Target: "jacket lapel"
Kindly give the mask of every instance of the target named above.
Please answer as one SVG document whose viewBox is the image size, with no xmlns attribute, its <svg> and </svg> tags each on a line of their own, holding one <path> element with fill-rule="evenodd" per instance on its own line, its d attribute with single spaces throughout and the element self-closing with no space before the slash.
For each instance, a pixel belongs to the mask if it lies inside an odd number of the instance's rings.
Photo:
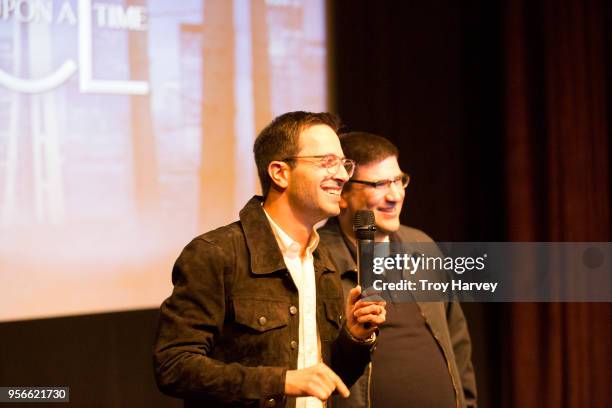
<svg viewBox="0 0 612 408">
<path fill-rule="evenodd" d="M 282 254 L 279 248 L 270 225 L 262 208 L 263 198 L 259 196 L 254 196 L 245 206 L 240 212 L 239 217 L 244 233 L 246 241 L 250 254 L 251 271 L 255 274 L 267 274 L 286 269 Z"/>
</svg>

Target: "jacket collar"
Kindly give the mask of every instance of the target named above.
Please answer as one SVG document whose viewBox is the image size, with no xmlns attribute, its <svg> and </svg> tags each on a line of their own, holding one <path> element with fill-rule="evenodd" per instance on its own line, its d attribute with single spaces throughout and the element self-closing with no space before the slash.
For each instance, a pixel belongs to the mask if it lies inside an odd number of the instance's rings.
<svg viewBox="0 0 612 408">
<path fill-rule="evenodd" d="M 324 227 L 318 230 L 321 238 L 321 242 L 325 245 L 330 254 L 333 254 L 333 261 L 339 273 L 343 276 L 346 274 L 351 274 L 355 275 L 354 278 L 356 281 L 357 266 L 350 248 L 356 246 L 342 233 L 337 217 L 333 217 L 328 220 Z"/>
<path fill-rule="evenodd" d="M 357 281 L 357 267 L 354 255 L 350 249 L 350 245 L 355 246 L 344 234 L 341 229 L 337 217 L 333 217 L 328 220 L 324 227 L 319 230 L 321 241 L 333 256 L 333 261 L 342 279 L 351 279 L 355 285 Z M 415 301 L 428 324 L 433 318 L 433 307 L 429 307 L 427 302 Z M 402 238 L 400 234 L 394 232 L 390 234 L 390 242 L 408 244 Z"/>
<path fill-rule="evenodd" d="M 239 217 L 245 237 L 246 243 L 250 253 L 250 257 L 251 271 L 255 274 L 267 274 L 286 269 L 282 253 L 278 245 L 270 224 L 266 216 L 262 206 L 264 199 L 260 196 L 254 196 L 247 203 L 239 213 Z M 313 253 L 313 262 L 314 268 L 317 272 L 334 270 L 329 263 L 322 259 L 317 248 Z"/>
<path fill-rule="evenodd" d="M 319 230 L 321 240 L 325 245 L 333 256 L 334 263 L 342 277 L 346 274 L 353 275 L 356 281 L 357 264 L 356 266 L 356 246 L 342 231 L 337 217 L 328 218 L 328 220 L 324 227 Z M 394 232 L 389 235 L 391 243 L 398 243 L 402 242 L 401 236 Z"/>
</svg>

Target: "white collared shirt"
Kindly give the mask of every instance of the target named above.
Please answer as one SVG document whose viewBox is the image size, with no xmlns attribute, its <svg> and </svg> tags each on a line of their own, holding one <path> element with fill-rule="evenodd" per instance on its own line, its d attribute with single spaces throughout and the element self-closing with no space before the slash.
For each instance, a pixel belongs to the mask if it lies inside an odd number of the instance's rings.
<svg viewBox="0 0 612 408">
<path fill-rule="evenodd" d="M 321 356 L 316 317 L 316 285 L 313 258 L 313 253 L 319 242 L 319 235 L 314 228 L 302 258 L 300 244 L 291 238 L 269 215 L 264 209 L 282 254 L 284 261 L 295 284 L 298 289 L 299 303 L 298 307 L 299 323 L 298 355 L 297 368 L 301 369 L 315 365 L 321 361 Z M 296 408 L 319 408 L 323 407 L 322 401 L 314 397 L 298 397 L 296 401 Z"/>
</svg>

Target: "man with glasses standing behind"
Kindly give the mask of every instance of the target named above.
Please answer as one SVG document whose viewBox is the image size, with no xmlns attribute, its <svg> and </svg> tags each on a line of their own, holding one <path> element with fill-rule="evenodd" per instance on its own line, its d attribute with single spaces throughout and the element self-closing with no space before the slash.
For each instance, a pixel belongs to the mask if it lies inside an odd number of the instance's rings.
<svg viewBox="0 0 612 408">
<path fill-rule="evenodd" d="M 238 221 L 197 237 L 183 250 L 173 269 L 174 292 L 161 306 L 157 339 L 154 351 L 155 374 L 159 388 L 167 394 L 185 399 L 185 407 L 239 406 L 319 408 L 336 389 L 343 397 L 349 396 L 346 384 L 352 385 L 370 360 L 370 353 L 376 342 L 375 330 L 385 321 L 385 302 L 359 302 L 360 288 L 351 289 L 345 305 L 339 276 L 325 254 L 317 248 L 319 237 L 314 226 L 325 218 L 339 214 L 340 191 L 353 172 L 354 163 L 344 157 L 336 132 L 340 123 L 336 117 L 327 113 L 291 112 L 278 117 L 260 133 L 255 142 L 254 153 L 264 197 L 253 197 L 242 210 Z"/>
<path fill-rule="evenodd" d="M 471 360 L 471 343 L 463 313 L 458 303 L 404 301 L 387 303 L 387 322 L 381 329 L 381 338 L 372 359 L 372 363 L 361 378 L 351 389 L 350 399 L 335 402 L 341 407 L 402 407 L 476 407 L 476 385 Z M 430 237 L 421 231 L 400 224 L 400 214 L 410 177 L 400 169 L 398 161 L 398 149 L 384 137 L 362 132 L 351 132 L 340 136 L 343 152 L 357 163 L 355 172 L 343 190 L 340 202 L 341 211 L 338 217 L 330 219 L 324 227 L 319 230 L 322 244 L 327 246 L 334 262 L 342 277 L 342 282 L 346 293 L 357 284 L 356 251 L 356 242 L 353 230 L 354 214 L 359 210 L 372 210 L 375 216 L 376 230 L 375 241 L 404 243 L 417 242 L 433 242 Z"/>
</svg>

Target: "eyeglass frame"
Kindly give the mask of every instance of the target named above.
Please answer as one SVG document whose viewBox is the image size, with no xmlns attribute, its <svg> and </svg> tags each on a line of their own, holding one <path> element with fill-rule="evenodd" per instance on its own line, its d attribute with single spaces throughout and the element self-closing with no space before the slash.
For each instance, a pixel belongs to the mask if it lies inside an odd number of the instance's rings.
<svg viewBox="0 0 612 408">
<path fill-rule="evenodd" d="M 302 159 L 319 159 L 319 165 L 327 170 L 328 174 L 332 175 L 337 173 L 342 165 L 347 173 L 349 178 L 353 176 L 356 166 L 356 164 L 354 160 L 343 157 L 342 158 L 334 154 L 327 154 L 325 155 L 303 156 L 297 156 L 289 157 L 279 160 L 284 162 Z M 327 167 L 323 164 L 321 159 L 329 158 L 331 157 L 339 161 L 337 165 Z M 350 171 L 345 167 L 345 163 L 351 163 L 352 167 Z"/>
<path fill-rule="evenodd" d="M 393 179 L 387 179 L 375 181 L 370 181 L 354 179 L 351 179 L 347 182 L 352 183 L 356 183 L 366 185 L 373 188 L 377 191 L 386 191 L 381 189 L 385 186 L 387 191 L 390 189 L 391 185 L 396 183 L 406 177 L 405 185 L 402 181 L 402 188 L 405 190 L 410 183 L 411 179 L 410 174 L 402 173 L 401 175 Z"/>
</svg>

